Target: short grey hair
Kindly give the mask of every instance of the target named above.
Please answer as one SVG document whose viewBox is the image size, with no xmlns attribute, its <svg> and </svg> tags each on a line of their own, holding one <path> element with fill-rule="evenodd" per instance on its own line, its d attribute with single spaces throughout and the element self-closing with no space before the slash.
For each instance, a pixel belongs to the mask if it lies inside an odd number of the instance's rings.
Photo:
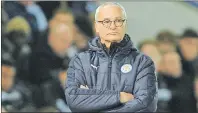
<svg viewBox="0 0 198 113">
<path fill-rule="evenodd" d="M 101 5 L 96 9 L 95 16 L 95 20 L 97 20 L 98 15 L 100 8 L 101 8 L 108 5 L 115 6 L 117 6 L 121 8 L 123 15 L 125 18 L 126 20 L 127 18 L 126 12 L 124 8 L 121 4 L 120 4 L 116 2 L 107 2 Z"/>
</svg>

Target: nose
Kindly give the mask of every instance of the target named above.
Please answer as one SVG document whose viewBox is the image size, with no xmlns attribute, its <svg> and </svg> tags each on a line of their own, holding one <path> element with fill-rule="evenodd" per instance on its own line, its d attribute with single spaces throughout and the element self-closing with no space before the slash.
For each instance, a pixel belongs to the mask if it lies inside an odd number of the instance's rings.
<svg viewBox="0 0 198 113">
<path fill-rule="evenodd" d="M 112 21 L 109 28 L 112 30 L 115 30 L 116 28 L 115 21 Z"/>
</svg>

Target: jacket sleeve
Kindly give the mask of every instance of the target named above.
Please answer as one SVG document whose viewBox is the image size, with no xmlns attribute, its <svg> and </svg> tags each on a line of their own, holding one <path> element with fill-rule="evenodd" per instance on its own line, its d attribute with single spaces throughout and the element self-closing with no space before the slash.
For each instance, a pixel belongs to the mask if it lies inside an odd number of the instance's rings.
<svg viewBox="0 0 198 113">
<path fill-rule="evenodd" d="M 139 71 L 138 71 L 136 79 L 133 93 L 134 97 L 134 99 L 124 104 L 121 107 L 104 111 L 105 112 L 155 112 L 157 108 L 157 82 L 155 74 L 155 69 L 154 64 L 152 60 L 146 56 L 143 56 L 143 58 L 138 68 Z"/>
<path fill-rule="evenodd" d="M 66 100 L 72 112 L 80 111 L 82 112 L 89 111 L 99 111 L 111 108 L 114 108 L 120 104 L 120 98 L 119 100 L 120 94 L 118 91 L 105 90 L 91 89 L 86 89 L 80 88 L 80 85 L 86 85 L 86 81 L 83 70 L 82 65 L 79 58 L 77 56 L 71 60 L 69 66 L 69 68 L 67 72 L 67 79 L 65 92 L 66 98 Z"/>
</svg>

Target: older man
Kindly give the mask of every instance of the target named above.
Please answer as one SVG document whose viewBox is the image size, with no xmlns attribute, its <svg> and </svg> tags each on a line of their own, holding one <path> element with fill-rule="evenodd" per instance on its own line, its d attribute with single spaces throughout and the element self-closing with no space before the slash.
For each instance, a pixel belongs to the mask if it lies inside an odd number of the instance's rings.
<svg viewBox="0 0 198 113">
<path fill-rule="evenodd" d="M 123 7 L 117 3 L 105 3 L 97 8 L 95 16 L 95 26 L 98 37 L 97 37 L 89 42 L 89 50 L 78 54 L 71 60 L 67 74 L 67 80 L 65 93 L 67 102 L 69 105 L 72 111 L 86 111 L 123 112 L 141 112 L 145 111 L 152 112 L 156 110 L 157 104 L 157 83 L 155 73 L 155 69 L 153 61 L 147 56 L 141 53 L 139 53 L 132 43 L 129 36 L 125 33 L 126 29 L 126 13 Z"/>
</svg>

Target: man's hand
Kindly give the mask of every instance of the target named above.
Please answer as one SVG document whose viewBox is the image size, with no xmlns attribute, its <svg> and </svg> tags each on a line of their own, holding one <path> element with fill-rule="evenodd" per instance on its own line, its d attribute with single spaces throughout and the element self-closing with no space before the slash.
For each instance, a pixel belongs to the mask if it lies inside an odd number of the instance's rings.
<svg viewBox="0 0 198 113">
<path fill-rule="evenodd" d="M 129 101 L 134 99 L 134 96 L 132 94 L 124 92 L 120 92 L 120 101 L 121 103 L 125 103 Z"/>
<path fill-rule="evenodd" d="M 80 88 L 87 89 L 89 89 L 87 85 L 86 86 L 82 85 L 80 85 Z"/>
</svg>

